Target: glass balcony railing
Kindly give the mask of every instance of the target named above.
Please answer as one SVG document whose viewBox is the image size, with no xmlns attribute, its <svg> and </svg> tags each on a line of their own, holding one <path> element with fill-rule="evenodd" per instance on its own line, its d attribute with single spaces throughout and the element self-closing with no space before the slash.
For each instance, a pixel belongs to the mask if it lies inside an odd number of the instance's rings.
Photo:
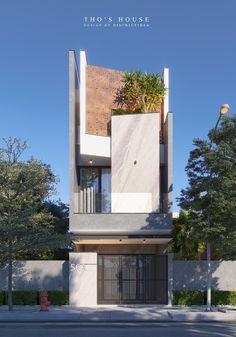
<svg viewBox="0 0 236 337">
<path fill-rule="evenodd" d="M 106 193 L 106 194 L 102 193 L 98 193 L 91 187 L 87 188 L 82 191 L 80 191 L 80 213 L 111 213 L 111 194 Z"/>
</svg>

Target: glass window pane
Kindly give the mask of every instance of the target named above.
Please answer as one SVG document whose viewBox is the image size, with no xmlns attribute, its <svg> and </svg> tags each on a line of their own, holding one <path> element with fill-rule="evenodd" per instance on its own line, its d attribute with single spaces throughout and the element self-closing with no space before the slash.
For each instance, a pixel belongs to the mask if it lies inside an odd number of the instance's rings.
<svg viewBox="0 0 236 337">
<path fill-rule="evenodd" d="M 101 205 L 102 213 L 110 213 L 111 211 L 111 169 L 109 168 L 104 168 L 102 169 L 101 184 Z"/>
<path fill-rule="evenodd" d="M 111 168 L 93 168 L 87 167 L 80 169 L 80 212 L 85 213 L 111 213 Z"/>
</svg>

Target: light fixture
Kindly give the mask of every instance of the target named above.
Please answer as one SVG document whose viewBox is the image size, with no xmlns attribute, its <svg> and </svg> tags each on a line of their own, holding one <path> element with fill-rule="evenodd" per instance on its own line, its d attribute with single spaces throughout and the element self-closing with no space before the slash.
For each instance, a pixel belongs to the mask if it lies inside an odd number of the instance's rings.
<svg viewBox="0 0 236 337">
<path fill-rule="evenodd" d="M 91 165 L 93 164 L 93 160 L 91 158 L 89 161 L 90 166 Z"/>
<path fill-rule="evenodd" d="M 225 114 L 229 111 L 230 107 L 228 104 L 223 104 L 220 109 L 220 115 L 224 115 Z"/>
</svg>

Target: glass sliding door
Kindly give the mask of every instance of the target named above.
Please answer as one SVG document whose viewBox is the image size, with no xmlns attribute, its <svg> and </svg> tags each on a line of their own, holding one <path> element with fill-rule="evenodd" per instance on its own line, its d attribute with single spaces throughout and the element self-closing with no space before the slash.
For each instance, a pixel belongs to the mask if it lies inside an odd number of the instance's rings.
<svg viewBox="0 0 236 337">
<path fill-rule="evenodd" d="M 80 168 L 80 213 L 111 213 L 111 172 L 110 168 L 91 168 L 85 167 L 87 168 Z"/>
<path fill-rule="evenodd" d="M 99 170 L 95 168 L 81 168 L 80 171 L 80 212 L 85 213 L 95 213 L 100 211 L 100 207 L 99 202 L 97 196 L 99 192 Z"/>
</svg>

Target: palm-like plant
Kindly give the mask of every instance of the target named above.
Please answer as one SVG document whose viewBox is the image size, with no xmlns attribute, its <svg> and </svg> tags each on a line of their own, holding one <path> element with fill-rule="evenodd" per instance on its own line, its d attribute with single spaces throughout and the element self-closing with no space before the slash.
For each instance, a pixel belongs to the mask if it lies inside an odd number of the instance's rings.
<svg viewBox="0 0 236 337">
<path fill-rule="evenodd" d="M 195 259 L 199 257 L 205 251 L 205 246 L 202 242 L 195 239 L 192 234 L 192 229 L 189 225 L 188 220 L 189 222 L 188 215 L 186 212 L 181 211 L 178 219 L 174 219 L 174 225 L 172 231 L 173 240 L 170 244 L 172 252 L 176 255 L 177 258 L 183 259 Z"/>
<path fill-rule="evenodd" d="M 114 111 L 122 109 L 122 110 L 126 111 L 135 112 L 156 112 L 160 110 L 160 106 L 164 99 L 166 93 L 166 89 L 162 80 L 159 74 L 149 73 L 142 73 L 140 70 L 135 72 L 125 72 L 123 81 L 124 85 L 119 89 L 117 90 L 114 103 L 121 109 L 116 109 Z"/>
</svg>

